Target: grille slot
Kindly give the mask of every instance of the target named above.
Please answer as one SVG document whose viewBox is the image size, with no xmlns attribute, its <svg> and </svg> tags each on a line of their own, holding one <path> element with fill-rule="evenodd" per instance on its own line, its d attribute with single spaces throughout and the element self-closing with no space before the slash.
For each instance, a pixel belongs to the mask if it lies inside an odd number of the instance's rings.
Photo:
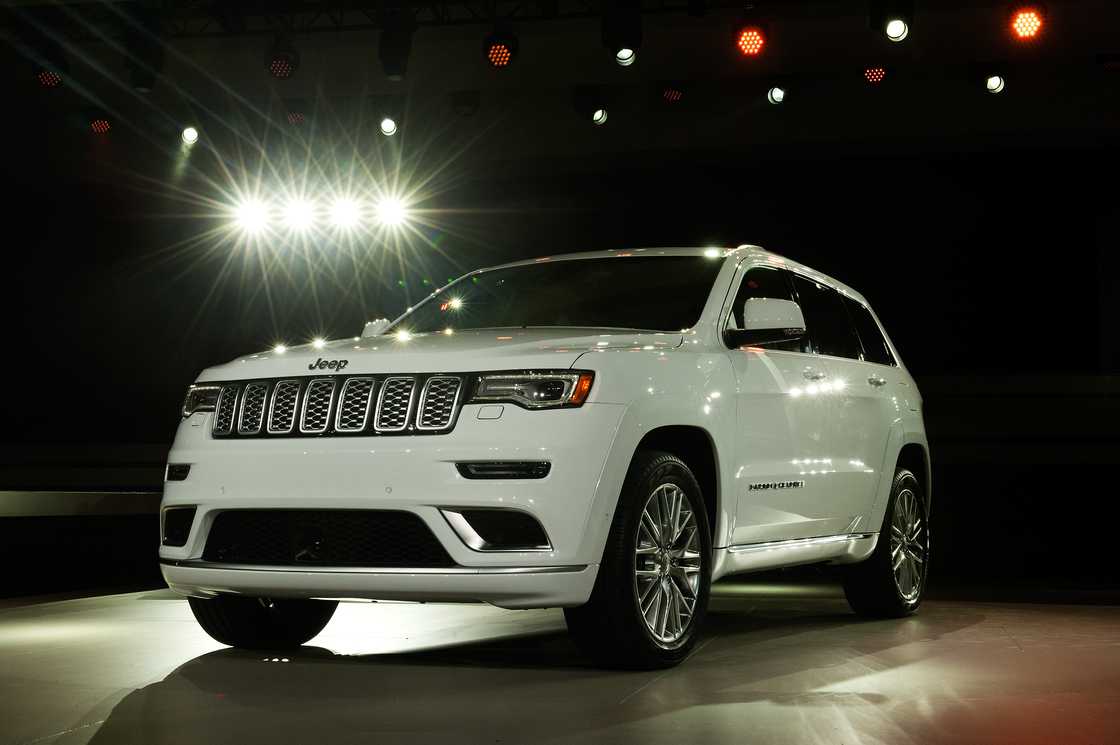
<svg viewBox="0 0 1120 745">
<path fill-rule="evenodd" d="M 265 403 L 267 399 L 268 387 L 267 383 L 255 382 L 246 385 L 243 393 L 240 414 L 238 422 L 238 434 L 257 434 L 261 431 L 265 410 Z"/>
<path fill-rule="evenodd" d="M 440 430 L 448 428 L 452 423 L 462 383 L 460 378 L 456 377 L 439 376 L 430 378 L 426 382 L 421 396 L 417 421 L 417 428 L 423 430 Z"/>
<path fill-rule="evenodd" d="M 373 377 L 349 378 L 342 386 L 336 417 L 335 430 L 342 432 L 358 432 L 365 429 L 368 422 L 370 406 L 374 384 Z"/>
<path fill-rule="evenodd" d="M 380 432 L 403 431 L 407 426 L 416 384 L 415 378 L 410 377 L 389 377 L 383 382 L 379 396 L 375 425 L 375 429 Z"/>
<path fill-rule="evenodd" d="M 329 424 L 333 395 L 336 384 L 335 379 L 317 379 L 309 383 L 304 397 L 300 423 L 300 432 L 306 434 L 317 434 L 325 432 Z"/>
<path fill-rule="evenodd" d="M 203 556 L 204 561 L 265 566 L 304 566 L 421 568 L 454 567 L 455 563 L 421 518 L 411 512 L 388 510 L 232 510 L 218 513 L 208 534 Z"/>
<path fill-rule="evenodd" d="M 270 434 L 287 434 L 292 432 L 295 423 L 297 403 L 299 399 L 300 383 L 296 380 L 281 380 L 274 386 L 267 427 Z"/>
<path fill-rule="evenodd" d="M 213 434 L 228 434 L 232 432 L 236 409 L 238 389 L 236 385 L 227 385 L 222 387 L 215 410 L 213 429 Z"/>
</svg>

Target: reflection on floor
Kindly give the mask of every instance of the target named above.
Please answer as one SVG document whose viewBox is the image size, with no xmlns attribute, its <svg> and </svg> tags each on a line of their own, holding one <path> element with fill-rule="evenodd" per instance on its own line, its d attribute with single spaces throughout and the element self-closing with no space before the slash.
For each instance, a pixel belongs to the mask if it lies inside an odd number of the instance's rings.
<svg viewBox="0 0 1120 745">
<path fill-rule="evenodd" d="M 650 674 L 593 670 L 565 638 L 559 611 L 505 611 L 479 606 L 372 604 L 342 605 L 331 625 L 309 646 L 283 657 L 223 649 L 198 630 L 184 601 L 162 591 L 0 607 L 0 743 L 256 744 L 261 743 L 628 743 L 688 745 L 768 743 L 1007 743 L 1120 743 L 1120 607 L 929 602 L 914 619 L 861 623 L 832 588 L 720 584 L 706 631 L 696 653 L 680 668 Z"/>
</svg>

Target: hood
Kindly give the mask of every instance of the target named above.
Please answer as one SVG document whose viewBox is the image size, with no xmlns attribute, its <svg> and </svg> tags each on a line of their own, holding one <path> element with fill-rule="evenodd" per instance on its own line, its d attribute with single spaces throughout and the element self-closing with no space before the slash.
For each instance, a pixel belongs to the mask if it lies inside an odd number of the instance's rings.
<svg viewBox="0 0 1120 745">
<path fill-rule="evenodd" d="M 281 353 L 271 351 L 248 355 L 206 370 L 199 377 L 199 382 L 274 377 L 321 375 L 337 373 L 358 374 L 465 372 L 494 370 L 547 369 L 567 369 L 586 351 L 617 349 L 672 349 L 682 345 L 684 335 L 677 333 L 637 332 L 587 328 L 509 328 L 457 331 L 452 334 L 418 334 L 406 338 L 390 335 L 333 341 L 318 349 L 308 345 L 289 348 Z"/>
</svg>

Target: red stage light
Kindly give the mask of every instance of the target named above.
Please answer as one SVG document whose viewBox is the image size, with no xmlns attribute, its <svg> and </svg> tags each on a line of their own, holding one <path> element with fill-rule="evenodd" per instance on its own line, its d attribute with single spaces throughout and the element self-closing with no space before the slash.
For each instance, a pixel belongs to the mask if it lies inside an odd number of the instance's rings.
<svg viewBox="0 0 1120 745">
<path fill-rule="evenodd" d="M 1031 40 L 1037 37 L 1041 32 L 1044 22 L 1043 14 L 1039 9 L 1031 7 L 1018 8 L 1013 14 L 1011 21 L 1011 29 L 1014 36 L 1020 40 Z"/>
<path fill-rule="evenodd" d="M 37 79 L 40 85 L 45 88 L 53 88 L 59 86 L 62 82 L 62 77 L 57 73 L 51 70 L 43 69 L 38 72 Z"/>
<path fill-rule="evenodd" d="M 879 67 L 866 68 L 864 73 L 866 80 L 871 84 L 875 85 L 881 83 L 885 77 L 886 73 L 885 68 Z"/>
<path fill-rule="evenodd" d="M 305 121 L 306 117 L 302 112 L 292 111 L 287 114 L 287 121 L 293 125 L 302 125 Z"/>
<path fill-rule="evenodd" d="M 737 46 L 741 54 L 745 56 L 759 56 L 766 42 L 765 36 L 762 30 L 755 26 L 748 26 L 740 29 L 737 38 Z"/>
<path fill-rule="evenodd" d="M 666 87 L 663 91 L 663 97 L 666 102 L 673 103 L 680 101 L 683 96 L 683 93 L 680 89 L 672 87 Z"/>
<path fill-rule="evenodd" d="M 294 72 L 294 66 L 291 60 L 286 56 L 276 56 L 271 59 L 268 68 L 270 73 L 274 78 L 281 79 L 287 79 L 291 77 Z"/>
<path fill-rule="evenodd" d="M 104 134 L 110 131 L 111 127 L 110 122 L 104 118 L 96 118 L 91 121 L 90 125 L 93 132 L 97 134 Z"/>
<path fill-rule="evenodd" d="M 512 60 L 513 53 L 509 46 L 505 43 L 501 42 L 494 42 L 489 45 L 487 52 L 487 58 L 491 66 L 498 68 L 503 68 L 509 65 Z"/>
</svg>

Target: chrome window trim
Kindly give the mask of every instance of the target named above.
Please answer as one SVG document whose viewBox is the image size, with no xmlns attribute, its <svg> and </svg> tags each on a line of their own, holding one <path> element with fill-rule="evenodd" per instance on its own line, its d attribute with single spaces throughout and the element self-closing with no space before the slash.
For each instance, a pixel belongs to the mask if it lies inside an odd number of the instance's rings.
<svg viewBox="0 0 1120 745">
<path fill-rule="evenodd" d="M 235 384 L 222 385 L 218 399 L 215 405 L 214 418 L 211 431 L 212 434 L 225 435 L 233 434 L 236 423 L 238 408 L 238 396 L 239 386 Z M 225 398 L 230 391 L 234 397 L 233 404 L 234 409 L 230 419 L 230 425 L 228 429 L 218 430 L 218 418 Z"/>
<path fill-rule="evenodd" d="M 302 387 L 298 379 L 292 378 L 285 378 L 277 381 L 272 387 L 272 394 L 269 398 L 268 407 L 268 423 L 264 429 L 271 435 L 287 435 L 292 433 L 296 427 L 296 418 L 299 413 L 299 398 Z M 292 407 L 292 422 L 287 429 L 277 429 L 272 426 L 272 420 L 276 412 L 276 395 L 279 391 L 281 386 L 289 383 L 295 383 L 296 389 L 296 400 Z"/>
<path fill-rule="evenodd" d="M 376 379 L 372 376 L 358 376 L 347 378 L 340 390 L 336 407 L 334 429 L 339 432 L 359 432 L 365 430 L 369 422 L 370 411 L 374 396 L 373 395 L 376 388 Z M 369 381 L 370 389 L 366 396 L 365 405 L 361 425 L 355 428 L 346 428 L 342 426 L 341 418 L 347 390 L 351 384 L 357 381 Z"/>
<path fill-rule="evenodd" d="M 412 407 L 416 392 L 416 378 L 412 376 L 404 376 L 398 375 L 385 377 L 381 383 L 374 418 L 374 431 L 379 432 L 400 432 L 407 429 L 411 417 Z M 380 418 L 386 391 L 390 383 L 397 380 L 405 380 L 411 383 L 408 402 L 402 425 L 398 427 L 381 427 Z"/>
<path fill-rule="evenodd" d="M 332 409 L 334 402 L 334 394 L 337 387 L 337 380 L 333 378 L 313 378 L 308 383 L 303 392 L 299 418 L 299 431 L 303 434 L 321 434 L 327 431 L 330 426 Z M 307 409 L 311 394 L 312 387 L 321 382 L 329 384 L 328 400 L 327 409 L 322 428 L 314 429 L 309 429 L 304 426 L 306 418 Z"/>
<path fill-rule="evenodd" d="M 242 435 L 253 435 L 260 434 L 264 425 L 265 413 L 269 400 L 269 382 L 251 381 L 245 385 L 242 390 L 241 401 L 238 413 L 236 426 L 237 434 Z M 245 428 L 245 409 L 249 399 L 249 390 L 257 387 L 263 387 L 264 391 L 262 396 L 260 414 L 257 419 L 255 430 Z"/>
<path fill-rule="evenodd" d="M 464 385 L 463 377 L 448 375 L 436 375 L 428 378 L 423 387 L 415 416 L 415 425 L 418 430 L 425 431 L 439 431 L 446 430 L 452 427 L 454 423 L 459 402 Z M 422 424 L 423 413 L 429 389 L 433 381 L 452 380 L 458 384 L 451 406 L 447 424 L 440 426 L 426 426 Z"/>
</svg>

